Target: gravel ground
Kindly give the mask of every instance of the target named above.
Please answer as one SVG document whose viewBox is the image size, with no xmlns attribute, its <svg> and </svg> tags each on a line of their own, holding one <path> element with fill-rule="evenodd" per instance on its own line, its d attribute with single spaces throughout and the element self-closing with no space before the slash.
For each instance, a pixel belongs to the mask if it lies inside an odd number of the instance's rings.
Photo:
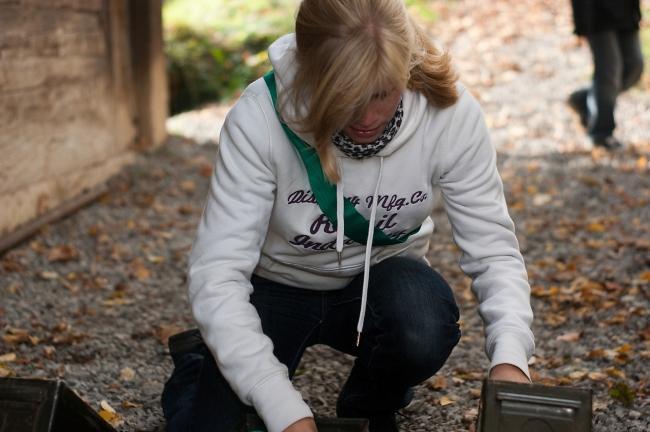
<svg viewBox="0 0 650 432">
<path fill-rule="evenodd" d="M 629 146 L 614 155 L 593 149 L 563 102 L 569 92 L 589 79 L 589 51 L 571 36 L 569 8 L 564 0 L 531 0 L 492 2 L 468 0 L 439 9 L 443 19 L 433 31 L 453 54 L 464 82 L 481 101 L 499 153 L 500 168 L 533 289 L 537 351 L 531 365 L 535 382 L 591 388 L 594 392 L 594 431 L 650 431 L 650 376 L 647 365 L 650 358 L 650 179 L 647 162 L 650 155 L 650 99 L 647 92 L 636 88 L 623 96 L 618 108 L 619 135 Z M 163 384 L 172 367 L 164 342 L 171 333 L 193 326 L 185 296 L 184 268 L 211 170 L 216 130 L 225 108 L 212 106 L 173 120 L 174 130 L 205 144 L 175 137 L 110 182 L 110 192 L 90 206 L 49 227 L 0 258 L 0 373 L 23 377 L 63 378 L 97 411 L 103 399 L 117 411 L 122 431 L 156 431 L 165 429 L 158 403 Z M 457 268 L 458 251 L 452 243 L 448 223 L 442 209 L 435 209 L 437 232 L 428 258 L 451 283 L 461 308 L 463 337 L 447 364 L 435 378 L 417 388 L 415 401 L 401 413 L 400 423 L 402 431 L 473 430 L 480 386 L 487 363 L 483 350 L 482 328 L 467 280 Z M 319 345 L 308 350 L 294 382 L 318 415 L 333 415 L 337 390 L 347 376 L 351 358 Z"/>
</svg>

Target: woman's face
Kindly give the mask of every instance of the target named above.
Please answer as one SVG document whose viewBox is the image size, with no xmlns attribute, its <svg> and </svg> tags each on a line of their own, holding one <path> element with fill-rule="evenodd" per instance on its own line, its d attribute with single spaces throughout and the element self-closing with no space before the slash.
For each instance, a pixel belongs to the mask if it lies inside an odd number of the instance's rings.
<svg viewBox="0 0 650 432">
<path fill-rule="evenodd" d="M 383 132 L 386 126 L 394 115 L 401 98 L 401 91 L 397 88 L 392 91 L 374 95 L 372 100 L 365 113 L 361 117 L 345 127 L 342 132 L 351 139 L 358 144 L 368 144 L 374 142 Z"/>
</svg>

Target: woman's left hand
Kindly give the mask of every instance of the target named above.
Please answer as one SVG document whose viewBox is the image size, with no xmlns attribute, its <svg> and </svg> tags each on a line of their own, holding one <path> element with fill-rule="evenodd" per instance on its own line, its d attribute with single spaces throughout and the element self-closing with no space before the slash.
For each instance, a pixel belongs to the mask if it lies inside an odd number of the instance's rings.
<svg viewBox="0 0 650 432">
<path fill-rule="evenodd" d="M 494 380 L 515 382 L 522 383 L 529 383 L 531 382 L 525 374 L 517 367 L 513 365 L 509 364 L 499 364 L 492 368 L 489 375 L 489 379 Z"/>
</svg>

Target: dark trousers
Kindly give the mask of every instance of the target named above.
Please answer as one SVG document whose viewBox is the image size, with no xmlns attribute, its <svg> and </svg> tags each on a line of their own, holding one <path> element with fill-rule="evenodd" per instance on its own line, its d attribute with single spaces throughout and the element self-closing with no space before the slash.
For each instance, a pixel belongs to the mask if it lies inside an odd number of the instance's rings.
<svg viewBox="0 0 650 432">
<path fill-rule="evenodd" d="M 440 275 L 420 260 L 397 257 L 385 260 L 371 268 L 366 316 L 360 346 L 356 346 L 356 327 L 361 300 L 362 274 L 343 289 L 323 292 L 290 287 L 254 276 L 251 281 L 255 290 L 250 299 L 261 318 L 263 331 L 274 342 L 274 354 L 288 369 L 292 378 L 306 348 L 315 344 L 324 344 L 356 357 L 353 368 L 339 396 L 338 409 L 366 416 L 394 411 L 407 405 L 411 397 L 411 387 L 429 378 L 441 368 L 460 338 L 459 312 L 450 287 Z M 204 344 L 200 343 L 196 348 L 173 356 L 175 368 L 163 391 L 162 404 L 169 431 L 198 431 L 229 432 L 241 426 L 249 408 L 240 401 L 218 370 L 213 358 Z"/>
<path fill-rule="evenodd" d="M 594 66 L 594 72 L 592 86 L 576 92 L 576 97 L 586 109 L 588 121 L 587 125 L 590 136 L 595 139 L 604 138 L 612 135 L 616 125 L 614 115 L 617 96 L 638 82 L 643 72 L 643 60 L 638 31 L 606 31 L 590 35 L 587 37 L 593 58 Z"/>
</svg>

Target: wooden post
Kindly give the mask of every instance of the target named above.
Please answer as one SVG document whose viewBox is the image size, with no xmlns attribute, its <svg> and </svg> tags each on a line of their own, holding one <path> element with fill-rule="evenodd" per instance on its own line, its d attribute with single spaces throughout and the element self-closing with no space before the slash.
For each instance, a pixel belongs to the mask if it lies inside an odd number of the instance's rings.
<svg viewBox="0 0 650 432">
<path fill-rule="evenodd" d="M 136 141 L 136 149 L 142 150 L 158 146 L 163 143 L 166 137 L 165 123 L 168 115 L 168 95 L 165 60 L 163 46 L 162 9 L 162 0 L 129 0 L 129 19 L 131 52 L 136 103 L 136 121 L 138 133 Z"/>
</svg>

